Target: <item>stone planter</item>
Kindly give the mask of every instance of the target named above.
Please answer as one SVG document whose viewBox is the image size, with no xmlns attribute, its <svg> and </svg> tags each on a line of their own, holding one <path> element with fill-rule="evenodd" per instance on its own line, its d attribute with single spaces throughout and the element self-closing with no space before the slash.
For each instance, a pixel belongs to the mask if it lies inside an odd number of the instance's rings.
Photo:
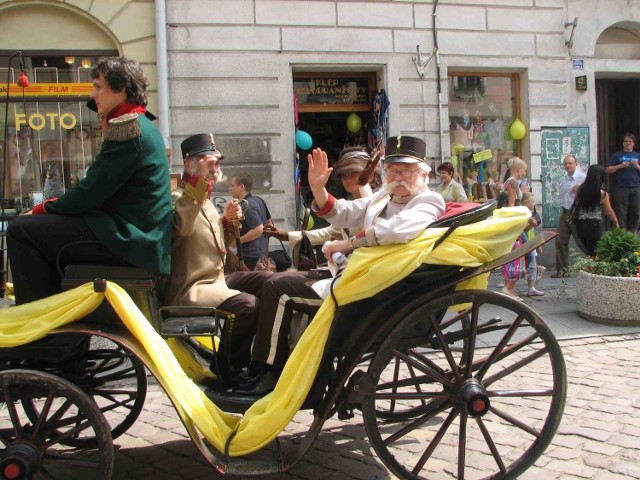
<svg viewBox="0 0 640 480">
<path fill-rule="evenodd" d="M 595 322 L 616 325 L 640 325 L 640 278 L 628 277 L 612 277 L 597 275 L 581 271 L 578 274 L 576 292 L 577 309 L 580 316 L 588 320 Z"/>
</svg>

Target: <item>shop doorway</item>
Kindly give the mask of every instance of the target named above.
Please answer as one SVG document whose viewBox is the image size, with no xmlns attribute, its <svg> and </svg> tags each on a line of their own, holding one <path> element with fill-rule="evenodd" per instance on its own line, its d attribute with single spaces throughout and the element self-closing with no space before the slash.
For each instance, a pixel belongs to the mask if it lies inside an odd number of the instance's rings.
<svg viewBox="0 0 640 480">
<path fill-rule="evenodd" d="M 307 156 L 313 148 L 320 148 L 326 151 L 331 166 L 337 161 L 340 151 L 344 148 L 356 146 L 370 147 L 368 126 L 372 96 L 376 90 L 376 72 L 293 72 L 293 85 L 298 107 L 297 129 L 308 133 L 312 140 L 311 147 L 306 149 L 297 148 L 299 167 L 300 189 L 300 202 L 305 208 L 310 205 L 312 198 L 308 183 L 308 167 Z M 346 191 L 334 182 L 330 181 L 326 189 L 337 198 L 346 198 Z M 313 218 L 315 227 L 328 225 L 323 219 Z"/>
<path fill-rule="evenodd" d="M 640 129 L 640 79 L 596 79 L 596 91 L 598 154 L 598 163 L 605 166 L 611 154 L 621 149 L 622 145 L 622 137 L 625 133 L 630 132 L 638 136 Z"/>
</svg>

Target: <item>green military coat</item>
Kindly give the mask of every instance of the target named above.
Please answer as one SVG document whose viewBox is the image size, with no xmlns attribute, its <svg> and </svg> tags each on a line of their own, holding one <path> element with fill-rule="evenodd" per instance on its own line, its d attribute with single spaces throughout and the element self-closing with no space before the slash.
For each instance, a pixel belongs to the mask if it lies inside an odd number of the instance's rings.
<svg viewBox="0 0 640 480">
<path fill-rule="evenodd" d="M 170 269 L 172 214 L 169 169 L 165 146 L 160 131 L 143 115 L 138 115 L 134 122 L 139 122 L 139 126 L 128 124 L 129 132 L 134 131 L 136 135 L 114 136 L 120 126 L 113 127 L 112 120 L 100 152 L 82 180 L 58 199 L 45 205 L 47 213 L 70 215 L 82 215 L 91 230 L 108 249 L 131 264 L 155 273 L 168 274 Z"/>
</svg>

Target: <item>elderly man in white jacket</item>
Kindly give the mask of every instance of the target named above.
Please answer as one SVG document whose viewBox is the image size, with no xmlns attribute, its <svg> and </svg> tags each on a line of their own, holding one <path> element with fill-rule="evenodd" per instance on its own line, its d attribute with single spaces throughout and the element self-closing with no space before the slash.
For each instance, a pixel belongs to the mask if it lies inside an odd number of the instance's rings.
<svg viewBox="0 0 640 480">
<path fill-rule="evenodd" d="M 314 195 L 313 207 L 316 214 L 328 220 L 332 225 L 342 228 L 356 229 L 361 233 L 346 240 L 335 240 L 325 246 L 325 256 L 330 259 L 334 253 L 349 254 L 353 249 L 409 242 L 445 212 L 445 202 L 440 194 L 430 191 L 427 184 L 430 168 L 426 162 L 426 144 L 421 139 L 405 136 L 389 137 L 386 148 L 384 187 L 372 196 L 351 201 L 335 198 L 326 191 L 325 186 L 331 175 L 326 153 L 316 148 L 309 157 L 309 184 Z M 313 287 L 318 280 L 307 272 L 288 271 L 272 275 L 258 295 L 261 300 L 259 319 L 252 354 L 252 362 L 247 383 L 239 390 L 250 394 L 263 395 L 272 390 L 289 354 L 288 336 L 293 309 L 301 310 L 312 317 L 322 301 Z"/>
</svg>

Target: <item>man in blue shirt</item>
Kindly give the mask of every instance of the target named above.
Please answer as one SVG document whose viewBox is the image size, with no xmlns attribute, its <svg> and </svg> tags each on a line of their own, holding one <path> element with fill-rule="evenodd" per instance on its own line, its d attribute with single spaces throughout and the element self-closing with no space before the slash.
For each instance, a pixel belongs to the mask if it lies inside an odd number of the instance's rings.
<svg viewBox="0 0 640 480">
<path fill-rule="evenodd" d="M 621 228 L 625 228 L 635 234 L 639 226 L 640 218 L 640 154 L 634 151 L 634 149 L 637 143 L 635 135 L 631 133 L 626 133 L 623 137 L 623 150 L 613 154 L 609 160 L 606 169 L 606 173 L 615 175 L 615 189 L 613 192 L 613 206 Z"/>
<path fill-rule="evenodd" d="M 264 225 L 272 224 L 271 215 L 263 199 L 252 195 L 253 181 L 252 177 L 246 173 L 241 173 L 231 177 L 229 184 L 229 193 L 236 199 L 245 200 L 246 204 L 243 208 L 244 219 L 242 221 L 242 227 L 240 231 L 240 240 L 242 244 L 242 251 L 244 263 L 253 271 L 257 262 L 265 254 L 268 240 L 263 234 Z"/>
</svg>

